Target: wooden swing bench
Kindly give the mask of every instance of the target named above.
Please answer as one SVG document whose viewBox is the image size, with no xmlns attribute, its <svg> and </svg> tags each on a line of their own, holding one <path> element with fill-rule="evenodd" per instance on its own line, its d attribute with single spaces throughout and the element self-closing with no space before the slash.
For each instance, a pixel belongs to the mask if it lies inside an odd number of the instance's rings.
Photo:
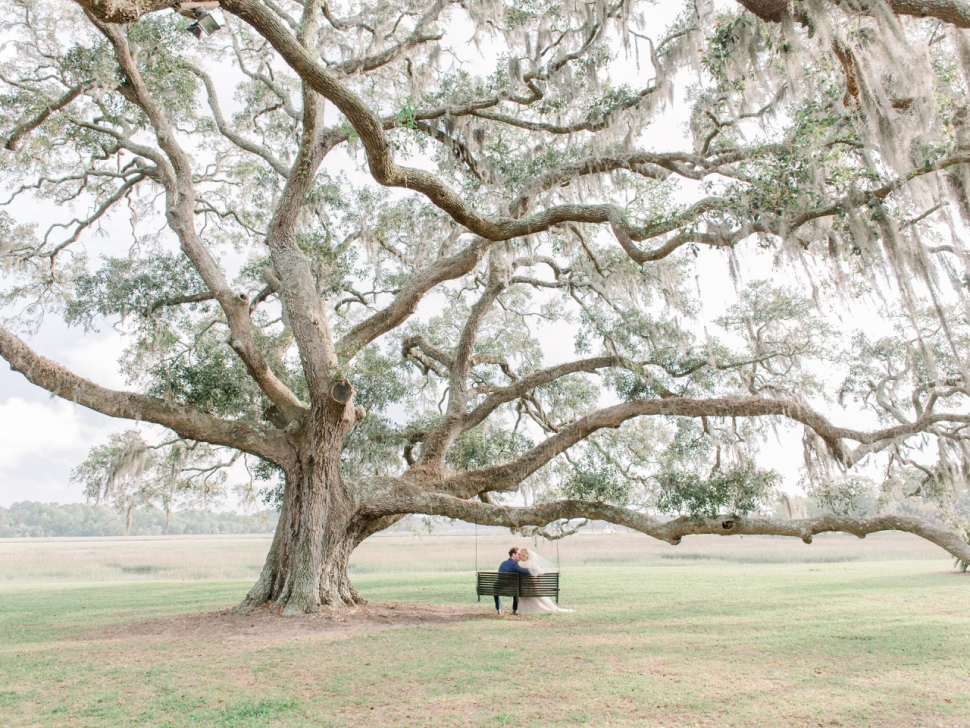
<svg viewBox="0 0 970 728">
<path fill-rule="evenodd" d="M 479 571 L 477 575 L 477 593 L 479 603 L 482 596 L 529 597 L 548 597 L 554 599 L 558 605 L 559 593 L 559 572 L 553 572 L 536 575 L 530 575 L 513 572 Z"/>
</svg>

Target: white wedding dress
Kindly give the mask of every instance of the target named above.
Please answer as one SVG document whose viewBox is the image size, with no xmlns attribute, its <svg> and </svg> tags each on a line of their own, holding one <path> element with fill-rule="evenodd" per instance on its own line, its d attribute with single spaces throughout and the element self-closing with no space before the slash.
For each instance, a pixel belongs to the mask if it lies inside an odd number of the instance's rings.
<svg viewBox="0 0 970 728">
<path fill-rule="evenodd" d="M 517 613 L 521 615 L 555 613 L 562 613 L 573 612 L 574 610 L 559 607 L 553 600 L 547 597 L 519 597 Z M 519 564 L 528 569 L 531 574 L 536 575 L 555 571 L 553 564 L 530 549 L 530 555 L 528 560 Z"/>
</svg>

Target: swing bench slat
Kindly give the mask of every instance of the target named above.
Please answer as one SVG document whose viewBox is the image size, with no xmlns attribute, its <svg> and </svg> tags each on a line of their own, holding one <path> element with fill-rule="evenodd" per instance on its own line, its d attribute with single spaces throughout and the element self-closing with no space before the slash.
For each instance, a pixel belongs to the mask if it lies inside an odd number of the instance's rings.
<svg viewBox="0 0 970 728">
<path fill-rule="evenodd" d="M 477 573 L 477 591 L 478 601 L 484 596 L 529 597 L 548 597 L 554 599 L 558 605 L 559 593 L 559 572 L 553 572 L 536 575 L 529 575 L 511 572 L 481 571 Z"/>
</svg>

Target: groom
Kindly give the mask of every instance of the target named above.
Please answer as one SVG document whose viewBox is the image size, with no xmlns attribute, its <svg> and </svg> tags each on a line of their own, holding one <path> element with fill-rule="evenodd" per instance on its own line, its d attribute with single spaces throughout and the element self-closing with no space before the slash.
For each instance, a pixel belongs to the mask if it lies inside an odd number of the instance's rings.
<svg viewBox="0 0 970 728">
<path fill-rule="evenodd" d="M 520 566 L 519 562 L 524 558 L 520 555 L 517 547 L 512 547 L 509 552 L 509 559 L 501 563 L 498 569 L 499 573 L 515 573 L 530 574 L 529 570 Z M 496 610 L 497 614 L 501 614 L 502 603 L 499 595 L 494 596 Z M 512 614 L 517 616 L 518 598 L 516 595 L 513 599 Z"/>
</svg>

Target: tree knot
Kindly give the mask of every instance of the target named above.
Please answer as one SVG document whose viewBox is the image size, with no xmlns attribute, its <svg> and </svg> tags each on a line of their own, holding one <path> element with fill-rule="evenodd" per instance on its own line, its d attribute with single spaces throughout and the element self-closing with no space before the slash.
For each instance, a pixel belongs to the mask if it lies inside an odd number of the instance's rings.
<svg viewBox="0 0 970 728">
<path fill-rule="evenodd" d="M 345 404 L 350 401 L 354 391 L 352 385 L 348 382 L 344 380 L 338 382 L 332 386 L 330 394 L 333 400 L 340 404 Z"/>
</svg>

